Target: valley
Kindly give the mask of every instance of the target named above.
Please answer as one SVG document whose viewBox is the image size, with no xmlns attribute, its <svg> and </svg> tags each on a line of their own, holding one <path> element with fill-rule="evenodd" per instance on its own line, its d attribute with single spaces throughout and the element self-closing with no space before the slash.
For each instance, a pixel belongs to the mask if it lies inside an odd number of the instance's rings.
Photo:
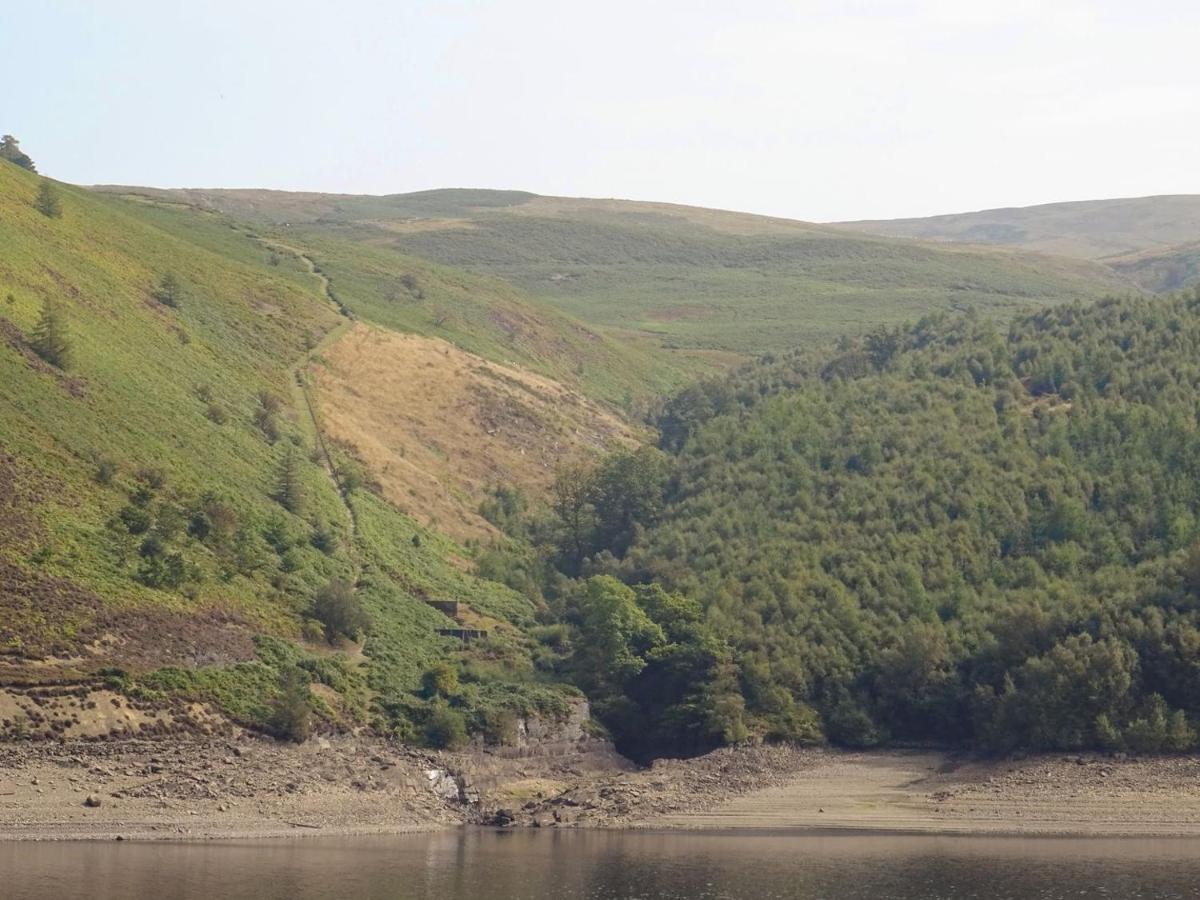
<svg viewBox="0 0 1200 900">
<path fill-rule="evenodd" d="M 519 800 L 524 824 L 581 791 L 613 791 L 623 772 L 680 756 L 684 781 L 730 752 L 762 763 L 782 784 L 832 746 L 876 754 L 898 743 L 953 753 L 1187 753 L 1196 749 L 1200 711 L 1191 688 L 1200 503 L 1195 495 L 1197 303 L 1187 260 L 1187 200 L 1011 212 L 993 219 L 824 225 L 664 204 L 455 189 L 378 197 L 271 192 L 72 187 L 0 164 L 0 480 L 0 733 L 29 765 L 42 747 L 103 756 L 125 742 L 166 741 L 189 767 L 216 742 L 247 742 L 298 772 L 311 748 L 363 746 L 398 755 L 416 806 L 380 821 L 354 818 L 344 777 L 331 775 L 325 812 L 351 828 L 384 829 L 473 820 Z M 568 723 L 584 696 L 592 703 L 580 744 L 601 748 L 575 773 L 551 755 L 508 765 L 529 731 Z M 438 805 L 414 773 L 435 762 L 486 777 L 491 800 L 475 808 Z M 643 821 L 635 805 L 578 822 L 709 827 L 721 819 L 666 806 Z M 707 803 L 720 805 L 753 786 L 722 768 Z M 47 184 L 57 195 L 57 215 L 38 209 Z M 243 833 L 218 815 L 205 834 Z M 244 799 L 264 798 L 279 786 L 263 782 Z"/>
</svg>

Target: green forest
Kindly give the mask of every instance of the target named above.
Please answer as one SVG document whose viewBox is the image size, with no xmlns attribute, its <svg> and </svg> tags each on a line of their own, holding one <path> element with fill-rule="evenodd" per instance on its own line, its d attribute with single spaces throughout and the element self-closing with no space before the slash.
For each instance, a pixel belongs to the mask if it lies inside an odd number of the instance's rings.
<svg viewBox="0 0 1200 900">
<path fill-rule="evenodd" d="M 557 619 L 541 638 L 553 651 L 540 660 L 584 686 L 623 750 L 642 757 L 700 750 L 753 737 L 871 746 L 883 743 L 957 745 L 986 751 L 1099 749 L 1165 753 L 1196 748 L 1200 685 L 1200 292 L 1171 298 L 1132 298 L 1055 306 L 1001 328 L 979 317 L 934 315 L 906 328 L 882 329 L 823 350 L 800 349 L 688 388 L 665 402 L 658 416 L 662 448 L 618 452 L 590 471 L 563 473 L 548 516 L 518 525 L 541 552 L 493 564 L 493 577 L 539 582 Z"/>
</svg>

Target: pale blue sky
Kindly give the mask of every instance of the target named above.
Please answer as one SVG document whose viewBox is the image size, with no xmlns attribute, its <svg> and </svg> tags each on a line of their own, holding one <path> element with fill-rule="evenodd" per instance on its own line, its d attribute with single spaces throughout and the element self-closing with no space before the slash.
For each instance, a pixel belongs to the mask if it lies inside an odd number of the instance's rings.
<svg viewBox="0 0 1200 900">
<path fill-rule="evenodd" d="M 70 182 L 249 187 L 383 193 L 452 186 L 515 188 L 551 194 L 665 200 L 818 220 L 929 214 L 1004 205 L 1160 193 L 1200 193 L 1200 4 L 1178 0 L 876 0 L 692 2 L 470 2 L 255 0 L 90 0 L 9 0 L 0 16 L 0 130 L 16 134 L 45 173 Z"/>
</svg>

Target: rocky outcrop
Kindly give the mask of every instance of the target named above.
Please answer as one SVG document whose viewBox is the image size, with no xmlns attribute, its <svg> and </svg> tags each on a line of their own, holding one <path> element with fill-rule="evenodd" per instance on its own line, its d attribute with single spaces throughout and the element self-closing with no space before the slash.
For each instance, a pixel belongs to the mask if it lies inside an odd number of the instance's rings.
<svg viewBox="0 0 1200 900">
<path fill-rule="evenodd" d="M 619 770 L 582 772 L 561 791 L 552 795 L 528 797 L 523 803 L 495 809 L 485 823 L 494 825 L 540 827 L 635 827 L 665 816 L 705 809 L 734 796 L 785 783 L 804 770 L 823 752 L 787 745 L 765 745 L 753 747 L 724 748 L 691 760 L 657 760 L 648 770 L 629 767 Z"/>
<path fill-rule="evenodd" d="M 518 719 L 515 745 L 511 747 L 502 747 L 495 750 L 499 755 L 516 756 L 538 756 L 567 755 L 576 753 L 611 749 L 611 742 L 589 734 L 587 727 L 591 719 L 590 706 L 586 698 L 578 698 L 571 701 L 569 713 L 563 718 L 531 715 Z"/>
<path fill-rule="evenodd" d="M 517 812 L 530 803 L 541 803 L 561 794 L 580 780 L 636 770 L 636 766 L 616 752 L 610 740 L 597 736 L 590 727 L 590 708 L 585 698 L 573 700 L 567 715 L 560 717 L 524 717 L 517 722 L 516 741 L 510 746 L 478 746 L 469 753 L 443 754 L 441 775 L 429 775 L 436 790 L 447 796 L 457 787 L 459 801 L 467 807 L 473 820 L 489 824 L 512 824 L 523 817 Z"/>
</svg>

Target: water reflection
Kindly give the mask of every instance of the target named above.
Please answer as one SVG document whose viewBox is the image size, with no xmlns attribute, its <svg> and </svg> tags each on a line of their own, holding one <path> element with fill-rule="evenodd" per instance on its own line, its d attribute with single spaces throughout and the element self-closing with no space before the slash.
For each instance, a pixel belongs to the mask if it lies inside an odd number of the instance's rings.
<svg viewBox="0 0 1200 900">
<path fill-rule="evenodd" d="M 22 900 L 136 898 L 226 898 L 254 900 L 349 898 L 468 900 L 727 900 L 789 898 L 797 900 L 1060 900 L 1084 898 L 1144 898 L 1150 900 L 1200 897 L 1200 842 L 1185 840 L 1047 840 L 787 834 L 681 834 L 467 830 L 430 835 L 205 844 L 63 843 L 0 845 L 0 896 Z"/>
</svg>

